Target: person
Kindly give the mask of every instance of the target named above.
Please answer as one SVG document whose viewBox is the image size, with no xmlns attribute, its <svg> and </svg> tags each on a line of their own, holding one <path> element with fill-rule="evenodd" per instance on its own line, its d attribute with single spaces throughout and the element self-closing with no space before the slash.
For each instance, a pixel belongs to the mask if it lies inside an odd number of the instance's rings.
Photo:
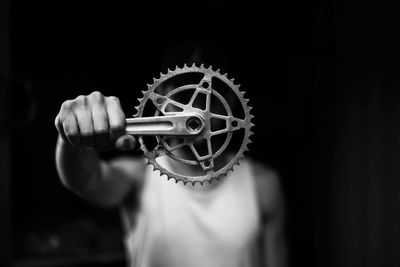
<svg viewBox="0 0 400 267">
<path fill-rule="evenodd" d="M 284 206 L 279 177 L 275 172 L 252 159 L 245 159 L 227 176 L 203 185 L 175 183 L 173 179 L 168 180 L 158 172 L 145 165 L 143 159 L 122 155 L 109 160 L 104 160 L 98 155 L 102 151 L 111 149 L 122 151 L 133 149 L 136 145 L 136 138 L 125 133 L 125 116 L 118 98 L 114 96 L 105 96 L 98 91 L 63 102 L 54 122 L 59 134 L 56 149 L 56 164 L 61 182 L 68 188 L 86 200 L 104 207 L 120 207 L 126 232 L 126 248 L 130 266 L 185 266 L 232 267 L 261 266 L 282 267 L 287 265 L 287 255 L 284 234 Z"/>
</svg>

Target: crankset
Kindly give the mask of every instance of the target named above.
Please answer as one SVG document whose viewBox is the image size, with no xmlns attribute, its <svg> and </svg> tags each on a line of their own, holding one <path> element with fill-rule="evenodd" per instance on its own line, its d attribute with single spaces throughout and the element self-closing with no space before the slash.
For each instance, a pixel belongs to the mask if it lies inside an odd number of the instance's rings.
<svg viewBox="0 0 400 267">
<path fill-rule="evenodd" d="M 249 137 L 253 134 L 251 130 L 253 117 L 250 113 L 251 107 L 248 106 L 248 99 L 244 98 L 244 92 L 239 90 L 239 85 L 235 85 L 233 79 L 229 79 L 227 74 L 223 74 L 218 70 L 214 71 L 211 67 L 197 66 L 193 64 L 192 66 L 177 67 L 173 70 L 168 70 L 166 74 L 161 73 L 159 78 L 154 80 L 154 84 L 149 84 L 142 97 L 138 99 L 137 114 L 126 120 L 126 132 L 131 135 L 137 136 L 148 164 L 152 164 L 155 170 L 159 170 L 161 174 L 184 183 L 202 183 L 227 174 L 229 170 L 233 170 L 233 166 L 239 162 L 251 142 Z M 189 168 L 197 168 L 196 174 L 184 171 Z M 167 164 L 160 158 L 167 158 L 171 164 Z"/>
</svg>

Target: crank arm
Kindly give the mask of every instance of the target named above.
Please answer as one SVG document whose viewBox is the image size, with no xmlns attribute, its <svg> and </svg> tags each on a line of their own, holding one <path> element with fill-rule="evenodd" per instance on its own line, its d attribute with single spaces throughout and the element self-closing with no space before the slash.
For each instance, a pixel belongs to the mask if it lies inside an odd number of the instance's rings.
<svg viewBox="0 0 400 267">
<path fill-rule="evenodd" d="M 168 136 L 196 136 L 203 130 L 204 126 L 204 119 L 199 114 L 195 113 L 187 113 L 184 115 L 176 115 L 160 116 L 150 117 L 130 118 L 126 119 L 126 133 L 130 135 L 135 135 Z"/>
</svg>

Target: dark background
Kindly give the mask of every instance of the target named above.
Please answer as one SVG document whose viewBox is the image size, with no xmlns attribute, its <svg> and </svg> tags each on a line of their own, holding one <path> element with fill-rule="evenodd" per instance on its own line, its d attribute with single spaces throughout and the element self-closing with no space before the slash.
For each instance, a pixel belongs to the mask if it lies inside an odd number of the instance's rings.
<svg viewBox="0 0 400 267">
<path fill-rule="evenodd" d="M 141 90 L 162 70 L 163 57 L 170 46 L 183 41 L 210 41 L 224 47 L 229 55 L 228 72 L 248 93 L 255 117 L 255 134 L 249 155 L 276 169 L 281 176 L 287 211 L 286 232 L 291 266 L 400 266 L 400 104 L 400 65 L 398 33 L 399 23 L 396 6 L 382 1 L 279 1 L 260 3 L 253 1 L 236 2 L 224 1 L 149 1 L 127 4 L 117 3 L 4 0 L 0 3 L 1 32 L 0 47 L 1 122 L 0 187 L 1 214 L 0 218 L 0 266 L 89 266 L 94 265 L 125 266 L 120 240 L 121 231 L 118 210 L 102 210 L 84 202 L 61 186 L 57 177 L 54 162 L 54 151 L 57 134 L 53 122 L 62 102 L 94 90 L 120 97 L 125 113 L 132 114 Z"/>
</svg>

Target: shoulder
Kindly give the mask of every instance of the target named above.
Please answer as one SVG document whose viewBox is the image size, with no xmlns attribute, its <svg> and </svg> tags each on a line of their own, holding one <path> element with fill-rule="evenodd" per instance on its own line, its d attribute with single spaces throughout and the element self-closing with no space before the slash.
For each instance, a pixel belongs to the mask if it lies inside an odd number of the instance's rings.
<svg viewBox="0 0 400 267">
<path fill-rule="evenodd" d="M 280 178 L 277 172 L 271 168 L 258 161 L 250 160 L 250 164 L 254 175 L 254 179 L 256 188 L 257 197 L 262 214 L 262 216 L 267 218 L 278 214 L 282 213 L 284 208 L 283 199 L 282 188 Z"/>
</svg>

